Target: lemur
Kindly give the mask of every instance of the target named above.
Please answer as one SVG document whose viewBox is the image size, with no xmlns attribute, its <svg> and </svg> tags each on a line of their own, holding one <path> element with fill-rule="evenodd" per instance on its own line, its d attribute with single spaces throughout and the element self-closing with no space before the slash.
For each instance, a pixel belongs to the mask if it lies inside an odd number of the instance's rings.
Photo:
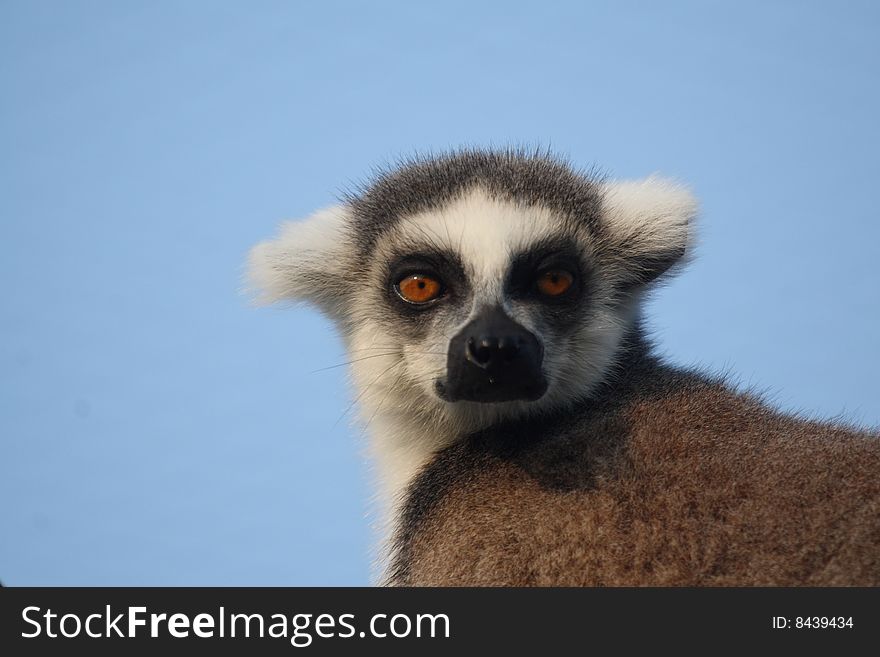
<svg viewBox="0 0 880 657">
<path fill-rule="evenodd" d="M 306 220 L 286 224 L 276 238 L 253 247 L 249 259 L 249 279 L 264 301 L 310 301 L 337 323 L 351 358 L 351 370 L 388 517 L 384 585 L 880 585 L 880 434 L 785 414 L 720 377 L 672 366 L 656 357 L 641 325 L 641 306 L 648 290 L 680 268 L 692 252 L 697 202 L 685 187 L 660 177 L 616 183 L 545 152 L 470 149 L 410 159 Z"/>
</svg>

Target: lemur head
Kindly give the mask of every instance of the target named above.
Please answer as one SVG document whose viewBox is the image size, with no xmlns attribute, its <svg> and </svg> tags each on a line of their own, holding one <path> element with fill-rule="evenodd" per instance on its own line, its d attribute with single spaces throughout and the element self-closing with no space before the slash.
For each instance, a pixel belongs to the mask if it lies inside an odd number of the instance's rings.
<svg viewBox="0 0 880 657">
<path fill-rule="evenodd" d="M 287 299 L 313 302 L 339 324 L 348 349 L 366 418 L 379 413 L 447 426 L 458 432 L 476 429 L 500 419 L 550 410 L 589 396 L 612 370 L 621 341 L 636 320 L 643 291 L 682 260 L 688 249 L 696 202 L 686 190 L 658 178 L 614 184 L 577 171 L 553 157 L 513 151 L 467 151 L 416 160 L 378 177 L 370 186 L 306 220 L 287 224 L 276 239 L 254 247 L 250 261 L 251 280 L 268 301 Z"/>
</svg>

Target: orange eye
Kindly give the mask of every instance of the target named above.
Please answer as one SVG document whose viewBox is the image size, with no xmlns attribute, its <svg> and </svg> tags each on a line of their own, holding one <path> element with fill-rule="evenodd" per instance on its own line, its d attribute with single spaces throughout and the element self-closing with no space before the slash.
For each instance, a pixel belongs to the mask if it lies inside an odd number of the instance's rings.
<svg viewBox="0 0 880 657">
<path fill-rule="evenodd" d="M 424 274 L 415 274 L 403 278 L 397 285 L 397 289 L 401 297 L 408 302 L 416 304 L 422 304 L 432 301 L 438 297 L 442 290 L 441 283 L 436 279 Z"/>
<path fill-rule="evenodd" d="M 554 297 L 559 296 L 566 292 L 572 286 L 574 279 L 573 275 L 566 271 L 562 270 L 552 270 L 546 272 L 538 277 L 537 284 L 539 290 L 543 295 Z"/>
</svg>

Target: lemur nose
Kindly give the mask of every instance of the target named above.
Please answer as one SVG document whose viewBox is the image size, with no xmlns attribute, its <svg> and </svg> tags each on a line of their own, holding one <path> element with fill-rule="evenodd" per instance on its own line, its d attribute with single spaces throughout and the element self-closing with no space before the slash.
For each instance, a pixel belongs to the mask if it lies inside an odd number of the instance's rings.
<svg viewBox="0 0 880 657">
<path fill-rule="evenodd" d="M 489 336 L 482 336 L 478 338 L 470 337 L 467 342 L 466 358 L 475 365 L 482 368 L 486 368 L 495 363 L 509 361 L 515 358 L 519 352 L 522 345 L 522 338 L 515 336 L 505 336 L 501 337 Z"/>
<path fill-rule="evenodd" d="M 547 389 L 548 384 L 542 370 L 543 348 L 536 335 L 509 317 L 501 307 L 489 307 L 483 309 L 450 340 L 447 361 L 447 377 L 438 390 L 442 390 L 442 397 L 448 401 L 462 400 L 489 403 L 518 400 L 535 400 L 541 397 Z"/>
</svg>

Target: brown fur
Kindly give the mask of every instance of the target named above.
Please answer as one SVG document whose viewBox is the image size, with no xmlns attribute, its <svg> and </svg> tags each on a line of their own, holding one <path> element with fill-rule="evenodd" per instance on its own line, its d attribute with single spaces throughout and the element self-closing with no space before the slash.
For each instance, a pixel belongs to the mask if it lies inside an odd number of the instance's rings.
<svg viewBox="0 0 880 657">
<path fill-rule="evenodd" d="M 499 426 L 462 441 L 442 452 L 412 485 L 402 519 L 391 583 L 405 585 L 574 585 L 579 586 L 688 585 L 880 585 L 880 440 L 877 435 L 782 415 L 751 396 L 735 392 L 722 383 L 664 367 L 647 357 L 634 360 L 629 374 L 600 400 L 575 410 L 570 417 Z"/>
</svg>

